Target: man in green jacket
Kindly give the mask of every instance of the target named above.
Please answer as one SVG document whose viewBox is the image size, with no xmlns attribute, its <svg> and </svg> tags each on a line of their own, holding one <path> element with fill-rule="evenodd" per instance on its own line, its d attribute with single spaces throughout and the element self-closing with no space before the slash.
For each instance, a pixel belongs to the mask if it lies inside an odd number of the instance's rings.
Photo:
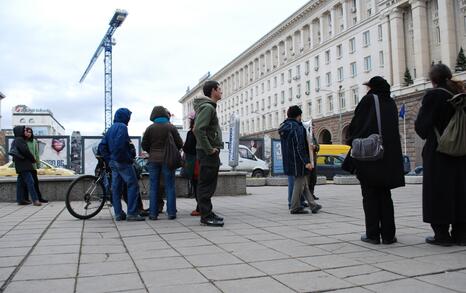
<svg viewBox="0 0 466 293">
<path fill-rule="evenodd" d="M 212 205 L 211 198 L 216 190 L 220 161 L 219 155 L 220 151 L 223 147 L 222 134 L 216 111 L 217 103 L 222 97 L 222 91 L 218 82 L 212 80 L 206 82 L 203 87 L 204 97 L 195 98 L 193 103 L 196 116 L 193 131 L 197 140 L 196 147 L 197 155 L 200 165 L 200 170 L 198 186 L 198 203 L 201 216 L 200 223 L 209 226 L 217 226 L 222 227 L 224 224 L 223 218 L 216 215 L 212 210 Z"/>
</svg>

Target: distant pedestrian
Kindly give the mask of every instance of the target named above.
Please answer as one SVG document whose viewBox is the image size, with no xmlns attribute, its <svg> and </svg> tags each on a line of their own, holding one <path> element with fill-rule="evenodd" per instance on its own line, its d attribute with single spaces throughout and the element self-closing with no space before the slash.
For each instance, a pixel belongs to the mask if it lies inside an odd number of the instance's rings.
<svg viewBox="0 0 466 293">
<path fill-rule="evenodd" d="M 129 221 L 142 221 L 146 219 L 140 216 L 138 206 L 139 186 L 136 174 L 133 166 L 133 162 L 136 155 L 132 147 L 128 132 L 128 125 L 131 115 L 131 111 L 126 108 L 120 108 L 115 112 L 113 124 L 106 132 L 101 143 L 108 151 L 110 155 L 110 166 L 112 173 L 112 203 L 114 210 L 116 221 L 126 220 Z M 127 215 L 122 211 L 121 198 L 123 188 L 123 183 L 126 183 L 128 191 Z"/>
<path fill-rule="evenodd" d="M 28 148 L 33 155 L 37 163 L 33 163 L 34 170 L 31 173 L 33 177 L 34 181 L 34 185 L 38 196 L 38 200 L 42 203 L 48 203 L 48 200 L 44 199 L 42 195 L 40 190 L 37 169 L 39 169 L 41 164 L 40 162 L 39 151 L 39 145 L 37 141 L 37 139 L 35 139 L 34 134 L 32 128 L 26 126 L 25 131 L 25 137 L 27 144 Z M 27 193 L 26 196 L 27 198 Z"/>
<path fill-rule="evenodd" d="M 220 164 L 220 151 L 223 147 L 222 134 L 216 110 L 217 103 L 222 97 L 222 89 L 217 81 L 210 80 L 206 82 L 203 87 L 203 92 L 205 96 L 201 97 L 195 98 L 193 103 L 196 114 L 196 119 L 193 131 L 197 140 L 196 147 L 197 155 L 200 165 L 200 170 L 198 186 L 198 203 L 201 216 L 201 224 L 212 226 L 223 226 L 224 222 L 223 218 L 215 214 L 212 210 L 212 205 L 211 198 L 214 194 L 217 186 L 218 175 Z"/>
<path fill-rule="evenodd" d="M 433 88 L 424 95 L 419 113 L 415 122 L 415 130 L 420 137 L 426 140 L 422 153 L 423 163 L 423 221 L 431 224 L 435 236 L 426 237 L 426 243 L 437 245 L 448 246 L 455 244 L 466 246 L 466 156 L 452 156 L 437 151 L 438 143 L 436 132 L 442 135 L 454 114 L 455 110 L 452 104 L 448 102 L 455 94 L 464 93 L 463 83 L 452 80 L 452 74 L 449 68 L 443 64 L 437 64 L 432 67 L 429 75 Z M 466 108 L 462 108 L 465 113 Z"/>
<path fill-rule="evenodd" d="M 193 131 L 195 120 L 195 114 L 193 113 L 189 118 L 190 123 L 189 130 L 187 133 L 185 142 L 183 146 L 183 151 L 185 155 L 185 161 L 184 172 L 189 181 L 190 192 L 194 195 L 196 202 L 196 208 L 191 212 L 191 216 L 200 216 L 198 201 L 197 187 L 199 171 L 199 160 L 197 159 L 196 144 L 197 142 Z"/>
<path fill-rule="evenodd" d="M 158 205 L 160 201 L 159 185 L 161 176 L 163 173 L 165 191 L 167 202 L 167 214 L 169 219 L 176 219 L 176 213 L 175 175 L 175 170 L 170 169 L 164 159 L 165 149 L 171 135 L 178 149 L 181 149 L 183 143 L 176 127 L 169 122 L 170 113 L 162 106 L 155 106 L 151 112 L 150 119 L 153 123 L 147 127 L 144 133 L 141 145 L 143 150 L 149 154 L 148 162 L 147 166 L 149 171 L 150 183 L 150 193 L 149 218 L 152 220 L 158 220 L 159 209 Z"/>
<path fill-rule="evenodd" d="M 379 244 L 381 237 L 384 244 L 391 244 L 397 242 L 393 203 L 390 190 L 405 185 L 403 169 L 403 162 L 398 124 L 398 113 L 396 105 L 390 94 L 390 86 L 384 78 L 377 76 L 372 78 L 365 84 L 370 89 L 356 107 L 353 118 L 349 126 L 349 137 L 348 144 L 350 145 L 355 138 L 365 138 L 372 134 L 378 133 L 378 126 L 375 105 L 375 94 L 378 98 L 380 106 L 381 130 L 383 141 L 384 154 L 382 159 L 375 161 L 359 161 L 348 155 L 342 167 L 346 170 L 355 173 L 360 182 L 363 199 L 363 207 L 365 216 L 366 234 L 361 236 L 361 240 L 373 244 Z"/>
<path fill-rule="evenodd" d="M 31 196 L 32 202 L 34 206 L 41 206 L 34 184 L 33 174 L 34 168 L 33 164 L 37 162 L 36 161 L 33 155 L 28 148 L 26 140 L 26 130 L 25 126 L 15 126 L 13 130 L 15 138 L 11 145 L 11 149 L 14 150 L 13 161 L 15 165 L 15 169 L 17 174 L 17 183 L 16 185 L 17 189 L 16 193 L 17 203 L 20 205 L 30 204 L 25 197 L 28 192 Z"/>
<path fill-rule="evenodd" d="M 321 209 L 321 205 L 316 204 L 309 190 L 309 174 L 312 169 L 312 165 L 310 160 L 309 145 L 307 138 L 306 130 L 301 122 L 302 110 L 297 106 L 291 106 L 287 112 L 287 118 L 280 126 L 279 130 L 283 160 L 284 173 L 289 176 L 294 176 L 294 181 L 293 190 L 290 207 L 290 214 L 305 214 L 309 212 L 302 207 L 299 200 L 302 194 L 310 206 L 312 213 L 316 213 Z"/>
</svg>

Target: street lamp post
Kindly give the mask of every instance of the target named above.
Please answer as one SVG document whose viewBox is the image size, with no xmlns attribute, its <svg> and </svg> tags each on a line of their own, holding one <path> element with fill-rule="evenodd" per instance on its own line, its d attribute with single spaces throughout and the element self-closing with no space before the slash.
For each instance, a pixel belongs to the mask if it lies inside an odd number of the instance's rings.
<svg viewBox="0 0 466 293">
<path fill-rule="evenodd" d="M 340 95 L 343 87 L 341 86 L 343 85 L 339 85 L 339 90 L 338 88 L 337 96 L 339 108 L 339 114 L 338 133 L 339 142 L 341 145 L 343 141 L 342 136 L 342 107 Z M 320 89 L 319 91 L 328 92 L 334 94 L 335 92 L 336 91 L 324 89 Z"/>
</svg>

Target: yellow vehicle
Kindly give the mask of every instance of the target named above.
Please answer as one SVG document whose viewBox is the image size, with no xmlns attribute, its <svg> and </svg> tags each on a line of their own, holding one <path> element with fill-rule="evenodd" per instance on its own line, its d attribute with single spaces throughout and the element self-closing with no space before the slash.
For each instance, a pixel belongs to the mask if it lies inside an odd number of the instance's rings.
<svg viewBox="0 0 466 293">
<path fill-rule="evenodd" d="M 319 149 L 318 155 L 347 155 L 350 149 L 350 146 L 346 145 L 332 144 L 320 144 L 320 151 Z"/>
<path fill-rule="evenodd" d="M 63 168 L 58 168 L 46 162 L 41 160 L 40 163 L 40 167 L 37 171 L 38 175 L 57 176 L 71 176 L 77 174 L 72 170 L 71 170 Z M 6 164 L 2 166 L 0 166 L 0 176 L 17 176 L 14 166 L 14 165 L 13 161 L 11 161 Z"/>
</svg>

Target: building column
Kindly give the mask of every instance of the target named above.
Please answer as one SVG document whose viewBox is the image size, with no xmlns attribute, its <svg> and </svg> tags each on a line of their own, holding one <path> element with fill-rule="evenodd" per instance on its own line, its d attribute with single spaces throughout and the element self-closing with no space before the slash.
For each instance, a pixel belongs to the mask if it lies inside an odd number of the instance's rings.
<svg viewBox="0 0 466 293">
<path fill-rule="evenodd" d="M 357 23 L 360 23 L 362 20 L 363 11 L 362 10 L 362 5 L 361 0 L 356 0 L 356 11 Z"/>
<path fill-rule="evenodd" d="M 332 37 L 336 35 L 338 31 L 337 27 L 336 14 L 337 16 L 335 6 L 330 9 L 331 22 L 332 32 L 331 37 L 332 35 Z"/>
<path fill-rule="evenodd" d="M 343 31 L 347 29 L 348 27 L 348 4 L 347 0 L 344 0 L 341 2 L 343 14 L 342 20 L 343 26 Z"/>
<path fill-rule="evenodd" d="M 413 26 L 414 42 L 417 48 L 415 51 L 414 61 L 416 70 L 416 77 L 415 82 L 425 82 L 428 75 L 430 64 L 430 60 L 428 35 L 427 10 L 425 0 L 411 0 L 411 5 L 413 21 Z"/>
<path fill-rule="evenodd" d="M 321 15 L 319 18 L 319 22 L 320 38 L 320 42 L 318 43 L 323 43 L 326 38 L 324 38 L 324 31 L 325 33 L 324 26 L 325 19 L 324 15 Z"/>
<path fill-rule="evenodd" d="M 387 81 L 392 85 L 393 83 L 392 60 L 391 43 L 390 22 L 390 18 L 388 14 L 384 14 L 386 15 L 381 16 L 380 21 L 382 28 L 383 47 L 384 61 L 384 76 Z"/>
<path fill-rule="evenodd" d="M 403 22 L 402 11 L 398 8 L 396 8 L 391 11 L 390 16 L 391 48 L 392 56 L 393 80 L 393 84 L 395 87 L 399 87 L 403 84 L 403 80 L 404 72 L 406 68 L 406 62 L 405 51 Z"/>
<path fill-rule="evenodd" d="M 448 66 L 453 70 L 456 64 L 457 50 L 456 35 L 455 24 L 454 1 L 446 1 L 438 0 L 438 12 L 439 26 L 441 33 L 441 40 L 440 44 L 441 48 L 441 59 L 442 63 Z"/>
</svg>

